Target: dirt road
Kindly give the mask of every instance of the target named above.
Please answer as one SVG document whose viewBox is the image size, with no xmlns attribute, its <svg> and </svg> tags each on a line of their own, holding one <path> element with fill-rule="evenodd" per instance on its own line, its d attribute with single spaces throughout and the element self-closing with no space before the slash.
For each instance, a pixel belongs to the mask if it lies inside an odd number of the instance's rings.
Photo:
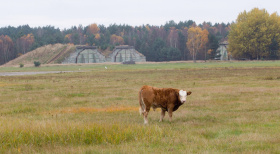
<svg viewBox="0 0 280 154">
<path fill-rule="evenodd" d="M 43 74 L 56 73 L 60 73 L 75 72 L 73 71 L 44 71 L 40 72 L 0 72 L 0 76 L 19 76 L 30 75 Z"/>
</svg>

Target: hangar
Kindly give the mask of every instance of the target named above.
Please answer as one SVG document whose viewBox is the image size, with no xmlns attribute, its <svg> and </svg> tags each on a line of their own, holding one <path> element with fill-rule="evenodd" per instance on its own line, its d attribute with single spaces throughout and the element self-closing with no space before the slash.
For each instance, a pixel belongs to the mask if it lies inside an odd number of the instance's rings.
<svg viewBox="0 0 280 154">
<path fill-rule="evenodd" d="M 113 62 L 127 62 L 131 61 L 136 62 L 146 62 L 146 57 L 142 54 L 135 50 L 134 46 L 130 46 L 124 45 L 126 46 L 118 46 L 112 51 L 106 53 L 102 53 L 96 46 L 77 46 L 75 51 L 72 53 L 67 57 L 65 59 L 62 63 L 94 63 Z"/>
</svg>

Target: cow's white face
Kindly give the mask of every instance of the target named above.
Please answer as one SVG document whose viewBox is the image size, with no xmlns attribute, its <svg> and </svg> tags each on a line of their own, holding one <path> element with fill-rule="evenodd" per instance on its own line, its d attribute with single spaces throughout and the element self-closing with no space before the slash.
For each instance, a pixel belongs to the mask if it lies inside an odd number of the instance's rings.
<svg viewBox="0 0 280 154">
<path fill-rule="evenodd" d="M 183 90 L 180 90 L 179 93 L 179 95 L 181 103 L 185 103 L 186 101 L 187 96 L 187 92 Z"/>
</svg>

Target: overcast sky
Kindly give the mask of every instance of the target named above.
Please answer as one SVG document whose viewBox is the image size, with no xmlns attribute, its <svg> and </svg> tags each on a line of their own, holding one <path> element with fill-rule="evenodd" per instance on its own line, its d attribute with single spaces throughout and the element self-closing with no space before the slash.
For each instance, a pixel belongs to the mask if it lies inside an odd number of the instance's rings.
<svg viewBox="0 0 280 154">
<path fill-rule="evenodd" d="M 265 9 L 270 13 L 279 12 L 280 6 L 280 0 L 0 0 L 0 27 L 25 25 L 27 24 L 31 27 L 45 26 L 50 25 L 62 29 L 80 25 L 87 26 L 93 23 L 101 24 L 108 26 L 111 24 L 127 24 L 133 26 L 139 26 L 148 24 L 158 26 L 163 25 L 168 21 L 173 20 L 177 23 L 180 21 L 192 20 L 199 24 L 203 22 L 203 21 L 215 23 L 230 23 L 236 20 L 239 13 L 245 10 L 248 11 L 256 7 L 261 9 Z"/>
</svg>

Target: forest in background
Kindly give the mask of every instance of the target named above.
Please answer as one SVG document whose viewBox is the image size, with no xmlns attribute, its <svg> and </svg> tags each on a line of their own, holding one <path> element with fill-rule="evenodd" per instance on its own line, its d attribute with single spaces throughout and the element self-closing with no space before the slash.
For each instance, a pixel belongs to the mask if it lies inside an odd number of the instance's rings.
<svg viewBox="0 0 280 154">
<path fill-rule="evenodd" d="M 113 50 L 115 46 L 124 45 L 134 46 L 136 50 L 145 55 L 147 61 L 167 61 L 190 60 L 205 60 L 219 58 L 219 53 L 216 53 L 220 42 L 228 41 L 228 56 L 236 59 L 263 60 L 278 60 L 280 57 L 280 17 L 277 12 L 270 14 L 264 9 L 255 8 L 250 11 L 244 11 L 239 14 L 235 22 L 231 23 L 218 23 L 204 22 L 198 25 L 192 20 L 177 23 L 172 20 L 160 26 L 146 25 L 139 26 L 121 25 L 113 24 L 107 27 L 103 25 L 98 25 L 94 23 L 84 27 L 80 24 L 78 27 L 74 26 L 68 29 L 61 30 L 52 26 L 38 27 L 32 28 L 26 25 L 15 27 L 8 26 L 0 29 L 0 65 L 5 63 L 28 52 L 44 45 L 60 43 L 66 44 L 96 46 L 101 50 Z"/>
<path fill-rule="evenodd" d="M 187 45 L 189 29 L 193 27 L 198 27 L 202 30 L 207 30 L 207 37 L 204 44 L 204 52 L 198 52 L 196 56 L 196 60 L 215 59 L 215 52 L 219 45 L 219 41 L 224 40 L 228 35 L 230 28 L 230 24 L 218 23 L 213 24 L 209 22 L 205 22 L 202 24 L 198 25 L 192 20 L 177 23 L 172 20 L 160 26 L 146 25 L 138 26 L 134 27 L 129 25 L 119 25 L 113 24 L 107 27 L 103 25 L 98 25 L 94 23 L 85 27 L 81 25 L 61 30 L 53 26 L 35 27 L 31 27 L 28 25 L 24 25 L 16 27 L 11 26 L 0 28 L 0 64 L 3 64 L 13 59 L 39 47 L 50 44 L 54 44 L 58 43 L 80 45 L 98 46 L 102 50 L 113 50 L 115 46 L 124 45 L 134 46 L 135 49 L 146 56 L 147 61 L 161 61 L 184 60 L 191 60 L 193 58 Z"/>
</svg>

